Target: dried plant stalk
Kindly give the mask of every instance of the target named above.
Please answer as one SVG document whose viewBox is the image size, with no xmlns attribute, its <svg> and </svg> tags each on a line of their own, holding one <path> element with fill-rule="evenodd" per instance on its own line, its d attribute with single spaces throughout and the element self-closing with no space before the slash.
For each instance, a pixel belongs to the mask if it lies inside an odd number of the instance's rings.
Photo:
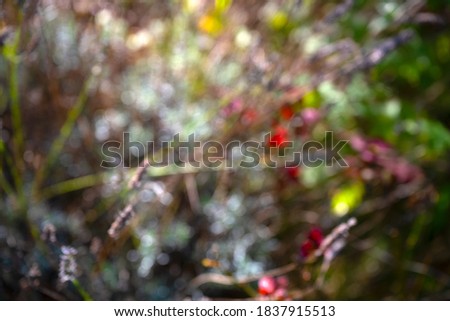
<svg viewBox="0 0 450 321">
<path fill-rule="evenodd" d="M 121 211 L 112 224 L 108 231 L 108 235 L 113 239 L 117 239 L 120 234 L 129 222 L 134 215 L 136 213 L 134 213 L 132 204 L 128 204 L 124 209 L 125 210 Z"/>
</svg>

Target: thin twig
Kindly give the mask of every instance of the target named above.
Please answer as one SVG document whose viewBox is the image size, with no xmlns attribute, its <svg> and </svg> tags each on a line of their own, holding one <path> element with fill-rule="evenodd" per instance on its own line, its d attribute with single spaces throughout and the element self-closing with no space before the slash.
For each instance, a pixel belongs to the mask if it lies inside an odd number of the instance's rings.
<svg viewBox="0 0 450 321">
<path fill-rule="evenodd" d="M 291 263 L 284 266 L 270 270 L 264 272 L 264 273 L 257 275 L 241 278 L 236 278 L 232 276 L 226 276 L 222 274 L 216 273 L 207 273 L 201 274 L 195 278 L 191 281 L 190 286 L 194 288 L 197 288 L 202 285 L 208 283 L 212 283 L 224 285 L 234 285 L 245 284 L 257 281 L 262 277 L 267 275 L 272 276 L 279 276 L 293 271 L 299 267 L 298 263 Z"/>
</svg>

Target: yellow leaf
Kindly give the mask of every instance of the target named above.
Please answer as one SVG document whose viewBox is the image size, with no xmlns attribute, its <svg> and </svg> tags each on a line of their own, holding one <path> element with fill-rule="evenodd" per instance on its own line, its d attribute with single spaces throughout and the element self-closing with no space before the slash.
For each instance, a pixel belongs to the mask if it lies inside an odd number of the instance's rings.
<svg viewBox="0 0 450 321">
<path fill-rule="evenodd" d="M 223 25 L 221 20 L 216 16 L 208 14 L 201 17 L 198 23 L 198 28 L 202 31 L 213 36 L 216 36 L 220 34 L 223 29 Z"/>
<path fill-rule="evenodd" d="M 338 216 L 342 216 L 347 214 L 351 210 L 358 206 L 361 203 L 364 192 L 364 186 L 361 182 L 357 182 L 350 185 L 348 185 L 338 190 L 333 196 L 331 202 L 331 209 L 334 214 Z"/>
<path fill-rule="evenodd" d="M 320 95 L 317 91 L 313 90 L 308 92 L 304 95 L 302 100 L 305 107 L 319 107 L 321 103 L 322 100 Z"/>
<path fill-rule="evenodd" d="M 288 17 L 285 12 L 279 11 L 278 10 L 270 19 L 270 25 L 273 29 L 277 30 L 281 30 L 282 29 L 287 25 L 288 21 Z"/>
</svg>

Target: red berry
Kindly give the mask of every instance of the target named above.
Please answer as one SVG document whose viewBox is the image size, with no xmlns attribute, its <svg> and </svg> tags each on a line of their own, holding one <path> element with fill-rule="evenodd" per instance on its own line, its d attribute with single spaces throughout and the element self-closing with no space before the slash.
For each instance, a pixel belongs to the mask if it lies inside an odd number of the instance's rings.
<svg viewBox="0 0 450 321">
<path fill-rule="evenodd" d="M 258 282 L 258 290 L 261 295 L 269 295 L 273 293 L 275 291 L 276 287 L 276 282 L 274 278 L 270 276 L 263 276 Z"/>
<path fill-rule="evenodd" d="M 299 176 L 299 167 L 286 167 L 285 170 L 288 177 L 296 181 L 298 181 L 297 180 Z"/>
<path fill-rule="evenodd" d="M 276 280 L 276 282 L 278 286 L 278 288 L 287 289 L 289 282 L 288 278 L 285 276 L 279 276 Z"/>
<path fill-rule="evenodd" d="M 284 104 L 280 109 L 280 115 L 282 119 L 289 120 L 293 117 L 294 113 L 294 111 L 293 107 L 289 104 Z"/>
<path fill-rule="evenodd" d="M 280 147 L 283 143 L 287 142 L 288 138 L 288 132 L 284 127 L 278 126 L 277 126 L 273 132 L 271 134 L 269 142 L 269 146 L 274 147 Z"/>
<path fill-rule="evenodd" d="M 300 248 L 300 253 L 303 258 L 305 258 L 309 256 L 314 250 L 315 249 L 315 245 L 314 245 L 313 241 L 309 240 L 304 241 Z"/>
<path fill-rule="evenodd" d="M 308 236 L 309 240 L 313 241 L 313 242 L 317 249 L 319 247 L 323 239 L 323 235 L 322 230 L 316 227 L 311 229 Z"/>
<path fill-rule="evenodd" d="M 288 299 L 288 293 L 286 289 L 282 288 L 279 288 L 274 292 L 273 297 L 274 299 L 278 301 L 283 301 Z"/>
</svg>

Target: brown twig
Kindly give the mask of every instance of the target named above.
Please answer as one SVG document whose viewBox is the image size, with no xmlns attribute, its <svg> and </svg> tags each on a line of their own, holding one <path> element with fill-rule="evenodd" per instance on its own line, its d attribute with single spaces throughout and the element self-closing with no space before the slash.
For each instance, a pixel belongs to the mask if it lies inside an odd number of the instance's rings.
<svg viewBox="0 0 450 321">
<path fill-rule="evenodd" d="M 293 271 L 298 268 L 299 264 L 297 263 L 291 263 L 284 266 L 270 270 L 266 271 L 261 274 L 248 277 L 240 278 L 239 279 L 231 276 L 227 276 L 217 273 L 207 273 L 201 274 L 192 280 L 190 284 L 191 288 L 197 288 L 204 284 L 209 283 L 213 283 L 223 285 L 240 285 L 249 283 L 254 282 L 258 280 L 263 276 L 279 276 Z"/>
</svg>

